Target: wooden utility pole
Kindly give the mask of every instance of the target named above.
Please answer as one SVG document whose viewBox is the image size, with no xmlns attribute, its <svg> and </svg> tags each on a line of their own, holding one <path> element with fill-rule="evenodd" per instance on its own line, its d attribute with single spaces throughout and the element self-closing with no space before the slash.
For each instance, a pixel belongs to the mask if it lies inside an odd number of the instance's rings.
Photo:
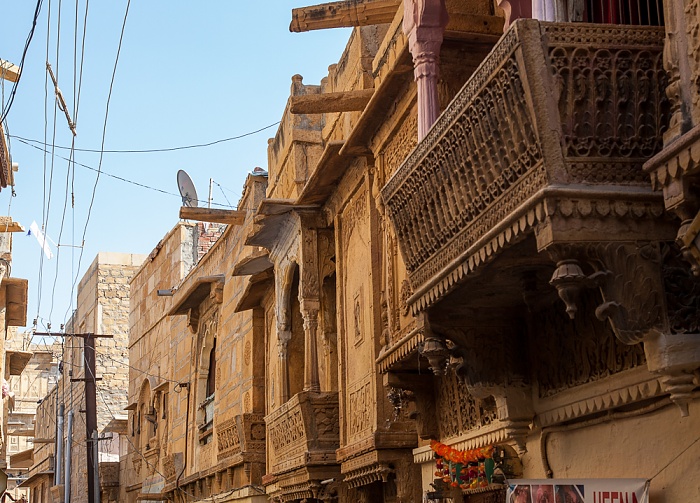
<svg viewBox="0 0 700 503">
<path fill-rule="evenodd" d="M 95 448 L 98 441 L 96 395 L 96 381 L 100 380 L 96 376 L 95 338 L 112 338 L 112 335 L 85 333 L 76 334 L 53 332 L 36 332 L 35 335 L 53 337 L 58 336 L 63 337 L 70 336 L 84 338 L 84 349 L 83 354 L 85 374 L 83 378 L 71 378 L 71 382 L 81 381 L 85 382 L 85 415 L 87 450 L 87 461 L 88 503 L 100 503 L 99 474 L 99 460 L 98 449 Z"/>
</svg>

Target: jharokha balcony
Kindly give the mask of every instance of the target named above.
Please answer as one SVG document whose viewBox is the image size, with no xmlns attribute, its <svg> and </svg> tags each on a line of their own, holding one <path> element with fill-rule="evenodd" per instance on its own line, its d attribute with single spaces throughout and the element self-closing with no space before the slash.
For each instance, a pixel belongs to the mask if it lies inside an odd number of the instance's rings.
<svg viewBox="0 0 700 503">
<path fill-rule="evenodd" d="M 484 264 L 534 232 L 538 251 L 550 251 L 559 244 L 609 239 L 635 241 L 642 232 L 649 236 L 666 232 L 659 229 L 663 205 L 659 193 L 654 193 L 642 165 L 662 147 L 662 135 L 669 118 L 663 57 L 664 28 L 539 22 L 535 20 L 519 20 L 508 30 L 382 191 L 408 270 L 412 290 L 408 303 L 415 314 L 427 310 L 464 278 L 479 271 Z"/>
<path fill-rule="evenodd" d="M 339 446 L 339 404 L 337 392 L 319 392 L 303 391 L 296 394 L 287 402 L 266 417 L 268 453 L 268 472 L 263 481 L 267 488 L 268 495 L 281 498 L 285 501 L 291 498 L 319 498 L 320 492 L 336 488 L 322 487 L 319 482 L 339 477 L 340 472 L 335 453 Z"/>
</svg>

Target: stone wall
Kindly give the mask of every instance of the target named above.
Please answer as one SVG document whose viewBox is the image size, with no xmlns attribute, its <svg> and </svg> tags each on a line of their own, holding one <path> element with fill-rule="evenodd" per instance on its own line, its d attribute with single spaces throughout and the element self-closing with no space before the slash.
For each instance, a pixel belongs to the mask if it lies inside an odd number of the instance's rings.
<svg viewBox="0 0 700 503">
<path fill-rule="evenodd" d="M 77 308 L 66 327 L 66 333 L 90 333 L 112 336 L 95 338 L 96 363 L 97 391 L 96 395 L 98 431 L 102 431 L 106 425 L 122 412 L 126 406 L 129 377 L 128 346 L 128 332 L 130 280 L 146 258 L 142 255 L 100 252 L 78 285 Z M 71 501 L 77 503 L 87 501 L 87 462 L 85 412 L 85 404 L 84 381 L 71 382 L 70 379 L 90 377 L 85 375 L 83 359 L 84 342 L 80 337 L 65 337 L 62 383 L 59 381 L 59 401 L 65 403 L 66 418 L 69 411 L 73 411 L 73 448 L 72 453 Z"/>
</svg>

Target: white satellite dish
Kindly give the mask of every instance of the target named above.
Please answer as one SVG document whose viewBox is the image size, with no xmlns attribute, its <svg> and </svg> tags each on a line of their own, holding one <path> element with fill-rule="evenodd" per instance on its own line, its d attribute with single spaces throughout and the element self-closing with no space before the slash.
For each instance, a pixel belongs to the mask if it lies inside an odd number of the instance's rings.
<svg viewBox="0 0 700 503">
<path fill-rule="evenodd" d="M 177 181 L 180 194 L 182 197 L 182 205 L 188 207 L 198 207 L 198 200 L 196 190 L 193 182 L 187 173 L 183 170 L 179 170 L 177 173 Z"/>
</svg>

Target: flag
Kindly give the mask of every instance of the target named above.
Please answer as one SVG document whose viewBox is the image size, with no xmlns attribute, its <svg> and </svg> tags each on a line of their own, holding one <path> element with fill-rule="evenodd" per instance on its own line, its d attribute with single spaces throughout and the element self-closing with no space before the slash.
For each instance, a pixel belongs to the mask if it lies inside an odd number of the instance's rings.
<svg viewBox="0 0 700 503">
<path fill-rule="evenodd" d="M 46 256 L 49 260 L 54 256 L 47 241 L 44 235 L 38 227 L 37 223 L 34 220 L 31 225 L 29 230 L 28 235 L 34 235 L 37 241 L 42 248 Z"/>
</svg>

